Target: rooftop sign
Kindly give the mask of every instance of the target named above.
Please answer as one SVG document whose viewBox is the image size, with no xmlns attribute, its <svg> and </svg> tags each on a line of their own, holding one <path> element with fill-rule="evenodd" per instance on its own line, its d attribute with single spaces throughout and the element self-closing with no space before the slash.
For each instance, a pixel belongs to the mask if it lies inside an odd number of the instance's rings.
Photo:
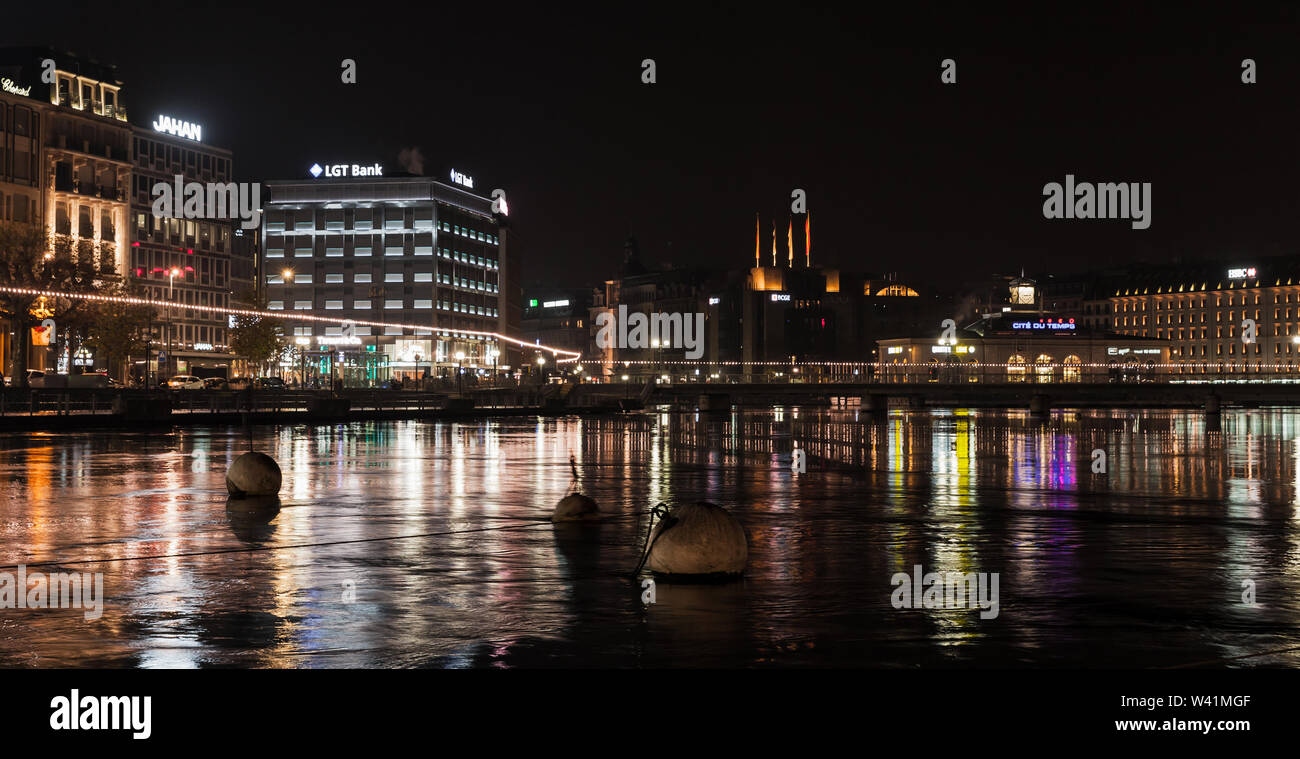
<svg viewBox="0 0 1300 759">
<path fill-rule="evenodd" d="M 155 131 L 170 134 L 199 142 L 201 142 L 201 126 L 166 116 L 160 115 L 152 125 Z"/>
</svg>

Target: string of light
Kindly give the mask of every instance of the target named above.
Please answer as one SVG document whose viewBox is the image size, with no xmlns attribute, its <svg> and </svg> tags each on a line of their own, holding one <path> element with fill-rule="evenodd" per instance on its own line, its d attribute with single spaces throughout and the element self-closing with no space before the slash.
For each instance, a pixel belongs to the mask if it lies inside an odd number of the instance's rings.
<svg viewBox="0 0 1300 759">
<path fill-rule="evenodd" d="M 435 328 L 425 325 L 385 322 L 293 313 L 289 317 L 286 312 L 260 309 L 207 306 L 197 304 L 181 303 L 130 296 L 111 296 L 92 293 L 65 292 L 6 286 L 0 286 L 0 293 L 14 295 L 91 301 L 96 302 L 146 306 L 160 308 L 174 308 L 226 315 L 253 316 L 333 324 L 354 324 L 362 326 L 424 330 L 447 337 L 456 336 L 475 336 L 503 341 L 525 348 L 549 352 L 556 357 L 558 363 L 577 361 L 582 355 L 578 352 L 523 341 L 500 333 L 458 328 L 452 330 Z"/>
</svg>

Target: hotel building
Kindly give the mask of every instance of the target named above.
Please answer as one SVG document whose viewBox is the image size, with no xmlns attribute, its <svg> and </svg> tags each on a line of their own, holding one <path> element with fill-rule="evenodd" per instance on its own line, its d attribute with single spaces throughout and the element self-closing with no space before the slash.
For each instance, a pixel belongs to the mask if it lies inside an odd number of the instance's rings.
<svg viewBox="0 0 1300 759">
<path fill-rule="evenodd" d="M 132 184 L 130 197 L 132 218 L 128 284 L 152 298 L 203 306 L 228 307 L 235 296 L 233 257 L 238 218 L 185 219 L 154 215 L 152 188 L 159 183 L 174 187 L 177 174 L 187 183 L 233 183 L 233 165 L 230 151 L 191 138 L 164 133 L 152 126 L 133 126 Z M 229 321 L 225 315 L 180 308 L 159 309 L 149 368 L 150 377 L 164 378 L 179 374 L 203 376 L 235 376 L 244 366 L 228 349 Z"/>
<path fill-rule="evenodd" d="M 519 334 L 520 303 L 514 263 L 508 252 L 505 216 L 493 212 L 492 201 L 462 187 L 420 176 L 382 176 L 382 167 L 315 166 L 312 179 L 266 182 L 264 196 L 262 277 L 269 309 L 281 311 L 296 353 L 281 366 L 283 377 L 301 377 L 304 381 L 340 379 L 349 387 L 375 386 L 394 378 L 406 381 L 425 376 L 453 377 L 458 368 L 477 374 L 518 369 L 521 356 L 518 346 L 467 331 Z M 294 319 L 298 314 L 338 319 L 338 324 Z M 344 325 L 346 321 L 384 322 L 400 326 Z"/>
<path fill-rule="evenodd" d="M 40 222 L 47 228 L 55 253 L 91 261 L 107 277 L 125 275 L 129 205 L 131 132 L 122 103 L 122 82 L 117 79 L 115 68 L 48 48 L 5 48 L 0 54 L 0 214 L 6 221 Z M 51 356 L 51 350 L 34 346 L 28 359 L 29 368 L 67 370 L 69 355 Z M 53 83 L 44 82 L 45 61 L 52 61 Z M 8 344 L 0 354 L 9 358 Z"/>
<path fill-rule="evenodd" d="M 1263 374 L 1295 374 L 1300 360 L 1300 262 L 1291 256 L 1231 266 L 1208 265 L 1144 269 L 1100 280 L 1093 287 L 1092 300 L 1105 304 L 1113 331 L 1122 334 L 1154 338 L 1168 343 L 1170 372 L 1177 375 L 1215 375 L 1248 378 Z M 1244 321 L 1254 321 L 1255 341 L 1243 342 Z"/>
</svg>

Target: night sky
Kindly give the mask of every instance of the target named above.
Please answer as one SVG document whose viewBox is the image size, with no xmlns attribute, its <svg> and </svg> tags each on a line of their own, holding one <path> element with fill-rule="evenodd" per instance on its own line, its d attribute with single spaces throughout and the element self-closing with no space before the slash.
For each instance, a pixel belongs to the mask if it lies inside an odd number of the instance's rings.
<svg viewBox="0 0 1300 759">
<path fill-rule="evenodd" d="M 904 17 L 887 17 L 875 3 L 849 8 L 641 3 L 617 9 L 546 4 L 315 4 L 301 7 L 167 2 L 93 6 L 10 4 L 0 34 L 3 44 L 49 44 L 118 65 L 132 122 L 143 123 L 163 113 L 203 124 L 205 142 L 233 149 L 240 181 L 305 177 L 312 162 L 382 162 L 395 171 L 402 148 L 420 148 L 426 173 L 441 178 L 453 167 L 473 176 L 480 193 L 504 187 L 511 206 L 512 236 L 528 284 L 589 286 L 617 272 L 626 236 L 636 235 L 645 261 L 737 267 L 753 261 L 755 211 L 763 214 L 765 256 L 770 256 L 770 219 L 777 214 L 782 256 L 791 189 L 804 188 L 813 217 L 813 262 L 936 284 L 973 283 L 1023 266 L 1031 274 L 1091 270 L 1132 261 L 1210 260 L 1229 265 L 1291 251 L 1300 185 L 1295 173 L 1300 135 L 1300 20 L 1295 9 L 1271 8 L 1205 17 L 1132 3 L 1122 10 L 979 12 L 935 8 Z M 1152 227 L 1136 231 L 1120 220 L 1045 220 L 1042 186 L 1069 173 L 1081 181 L 1152 182 Z M 958 84 L 940 84 L 940 60 L 956 59 Z M 344 57 L 358 61 L 358 84 L 339 81 Z M 1258 84 L 1240 83 L 1242 57 L 1258 64 Z M 657 61 L 657 84 L 641 83 L 643 58 Z"/>
</svg>

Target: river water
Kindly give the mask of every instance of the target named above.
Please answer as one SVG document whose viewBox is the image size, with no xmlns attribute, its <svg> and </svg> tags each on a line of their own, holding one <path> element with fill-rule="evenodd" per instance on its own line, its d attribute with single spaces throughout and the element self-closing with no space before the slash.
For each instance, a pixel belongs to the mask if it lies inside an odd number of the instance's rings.
<svg viewBox="0 0 1300 759">
<path fill-rule="evenodd" d="M 463 422 L 377 422 L 340 425 L 0 434 L 0 572 L 103 572 L 103 615 L 88 621 L 81 609 L 0 609 L 0 667 L 939 667 L 1300 666 L 1299 414 L 1290 410 L 1226 410 L 1217 424 L 1198 412 L 1058 411 L 1045 419 L 1013 411 L 898 411 L 877 420 L 852 410 L 779 410 L 696 415 L 661 412 L 586 418 L 500 418 Z M 649 507 L 694 500 L 723 504 L 739 518 L 750 539 L 749 565 L 742 579 L 722 585 L 657 583 L 653 605 L 643 604 L 641 581 L 628 576 L 640 557 Z M 894 575 L 921 572 L 975 572 L 998 576 L 999 604 L 994 618 L 967 608 L 894 608 Z M 223 472 L 250 443 L 278 460 L 285 474 L 279 505 L 229 506 Z M 609 516 L 597 524 L 552 526 L 548 514 L 571 486 L 570 456 L 580 468 L 581 485 Z M 792 472 L 791 447 L 807 451 L 806 472 Z"/>
</svg>

